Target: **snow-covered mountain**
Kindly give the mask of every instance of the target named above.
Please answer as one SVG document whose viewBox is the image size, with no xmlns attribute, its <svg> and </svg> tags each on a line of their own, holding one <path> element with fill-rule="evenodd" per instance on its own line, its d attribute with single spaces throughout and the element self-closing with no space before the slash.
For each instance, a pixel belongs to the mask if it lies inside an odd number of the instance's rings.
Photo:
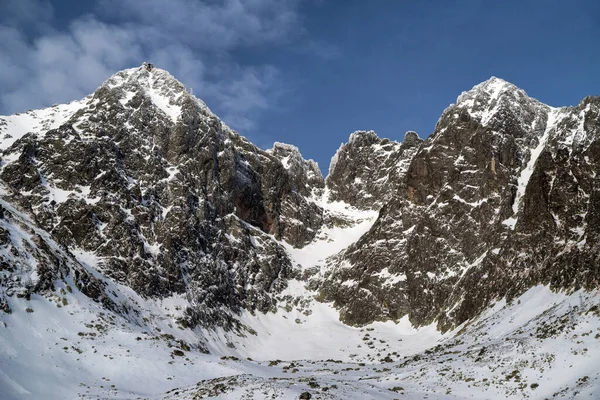
<svg viewBox="0 0 600 400">
<path fill-rule="evenodd" d="M 550 108 L 503 80 L 494 77 L 464 93 L 444 111 L 433 134 L 425 140 L 408 131 L 402 143 L 378 138 L 374 132 L 354 132 L 335 154 L 325 180 L 316 162 L 304 159 L 297 147 L 277 142 L 271 150 L 261 150 L 227 126 L 168 72 L 147 64 L 115 74 L 84 100 L 0 118 L 0 399 L 131 398 L 171 399 L 220 398 L 499 398 L 599 396 L 600 323 L 598 282 L 600 277 L 600 192 L 596 172 L 600 164 L 600 97 L 587 97 L 577 107 Z"/>
<path fill-rule="evenodd" d="M 460 96 L 457 101 L 443 112 L 434 132 L 419 148 L 392 198 L 381 210 L 377 221 L 368 233 L 339 256 L 322 288 L 326 299 L 335 301 L 347 323 L 362 324 L 379 319 L 397 319 L 408 314 L 413 324 L 422 325 L 437 321 L 441 329 L 449 329 L 480 314 L 493 302 L 519 295 L 537 284 L 549 285 L 555 289 L 597 288 L 600 278 L 600 223 L 597 219 L 600 211 L 598 171 L 600 167 L 600 97 L 587 97 L 577 107 L 551 108 L 527 96 L 525 92 L 497 78 L 492 78 Z"/>
</svg>

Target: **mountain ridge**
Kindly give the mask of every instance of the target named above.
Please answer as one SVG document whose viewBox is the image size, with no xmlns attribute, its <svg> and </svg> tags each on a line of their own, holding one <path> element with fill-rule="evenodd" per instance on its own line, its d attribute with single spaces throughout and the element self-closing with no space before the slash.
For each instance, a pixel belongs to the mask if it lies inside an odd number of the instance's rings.
<svg viewBox="0 0 600 400">
<path fill-rule="evenodd" d="M 457 102 L 444 111 L 433 134 L 424 141 L 410 130 L 402 143 L 379 138 L 373 131 L 356 131 L 333 155 L 328 176 L 323 178 L 315 161 L 303 159 L 297 146 L 275 143 L 272 150 L 262 151 L 220 121 L 203 102 L 190 94 L 182 84 L 166 71 L 147 64 L 118 72 L 101 84 L 93 94 L 69 105 L 32 113 L 33 116 L 53 110 L 37 128 L 50 130 L 41 138 L 34 132 L 32 138 L 19 129 L 2 158 L 8 160 L 0 174 L 18 203 L 38 210 L 33 213 L 43 228 L 57 233 L 65 245 L 103 253 L 113 266 L 108 269 L 115 279 L 132 279 L 120 258 L 108 254 L 125 251 L 131 261 L 141 256 L 135 277 L 139 289 L 148 293 L 168 293 L 170 290 L 158 282 L 150 283 L 146 271 L 155 262 L 163 265 L 161 247 L 168 236 L 155 230 L 178 208 L 177 197 L 188 190 L 177 183 L 176 192 L 167 197 L 176 202 L 171 205 L 160 199 L 169 193 L 171 184 L 179 181 L 182 174 L 180 165 L 196 165 L 189 156 L 203 158 L 213 177 L 200 178 L 189 169 L 183 182 L 194 182 L 195 188 L 213 184 L 213 196 L 206 192 L 198 197 L 209 205 L 203 217 L 212 224 L 232 213 L 240 222 L 247 223 L 296 247 L 305 246 L 325 224 L 347 224 L 313 200 L 326 195 L 327 201 L 342 201 L 361 210 L 381 210 L 373 229 L 378 229 L 390 208 L 404 209 L 409 216 L 414 206 L 423 207 L 431 195 L 444 187 L 444 180 L 467 180 L 451 200 L 480 210 L 496 197 L 495 214 L 503 215 L 501 226 L 514 230 L 527 201 L 523 198 L 539 158 L 559 123 L 567 118 L 571 108 L 552 108 L 528 97 L 522 89 L 494 76 L 458 96 Z M 105 228 L 115 230 L 115 237 L 122 237 L 127 230 L 139 238 L 136 251 L 130 245 L 97 246 L 106 241 Z M 77 151 L 95 152 L 92 161 L 75 168 L 85 176 L 59 166 L 78 158 Z M 348 291 L 348 286 L 336 287 L 328 279 L 313 284 L 322 285 L 324 298 L 333 299 L 340 306 L 337 290 Z M 472 171 L 483 174 L 481 178 L 460 178 L 466 169 L 464 149 L 475 151 L 471 156 Z M 166 285 L 181 289 L 182 271 L 172 265 Z M 480 257 L 469 249 L 459 263 L 457 258 L 450 265 L 470 264 Z M 223 192 L 221 156 L 234 175 L 228 175 Z M 107 161 L 115 167 L 94 177 L 91 172 Z M 274 241 L 272 250 L 278 263 L 287 257 Z M 131 206 L 139 207 L 140 217 L 151 218 L 140 226 Z M 82 148 L 70 153 L 63 143 L 73 147 L 73 135 Z M 508 194 L 497 196 L 499 176 Z M 107 222 L 110 218 L 125 222 L 126 229 Z M 61 205 L 79 203 L 77 214 Z M 586 110 L 592 110 L 595 97 L 587 97 Z M 283 270 L 269 268 L 271 277 L 280 276 Z M 194 141 L 213 150 L 192 149 Z M 153 185 L 165 186 L 169 192 L 157 192 Z M 571 134 L 573 143 L 588 136 Z M 385 295 L 376 301 L 389 305 L 390 299 Z M 223 224 L 215 233 L 232 229 Z M 277 166 L 265 186 L 263 180 Z M 100 177 L 100 185 L 86 185 Z M 88 219 L 86 228 L 76 219 Z M 388 274 L 389 269 L 381 267 L 378 273 Z M 433 273 L 424 265 L 420 273 Z M 115 211 L 97 205 L 108 203 Z M 202 243 L 200 253 L 210 254 Z M 58 159 L 49 152 L 58 148 Z M 396 281 L 387 292 L 404 281 Z M 418 324 L 432 321 L 428 316 Z M 432 147 L 440 154 L 432 157 Z M 401 308 L 403 313 L 416 307 Z M 351 275 L 361 269 L 352 267 Z M 84 233 L 81 239 L 74 230 Z M 402 277 L 406 267 L 399 268 Z M 125 171 L 130 169 L 139 177 Z"/>
<path fill-rule="evenodd" d="M 462 314 L 458 322 L 471 318 L 481 311 L 495 289 L 481 283 L 481 277 L 488 277 L 483 271 L 458 290 L 454 289 L 458 275 L 464 281 L 474 271 L 473 266 L 488 260 L 492 266 L 498 259 L 508 229 L 518 227 L 519 220 L 528 222 L 519 226 L 530 235 L 539 221 L 539 212 L 549 208 L 548 195 L 547 176 L 545 170 L 554 162 L 561 162 L 557 153 L 548 149 L 565 148 L 567 158 L 575 159 L 578 178 L 592 185 L 595 180 L 595 153 L 588 146 L 598 142 L 598 98 L 590 98 L 577 107 L 551 108 L 525 96 L 524 92 L 498 79 L 491 79 L 462 94 L 456 103 L 445 110 L 433 133 L 412 160 L 397 197 L 383 208 L 377 223 L 356 245 L 350 248 L 332 272 L 338 283 L 330 279 L 325 282 L 325 299 L 334 300 L 342 310 L 342 319 L 361 324 L 391 314 L 416 313 L 413 321 L 418 324 L 447 319 L 444 313 L 432 317 L 431 312 L 439 307 L 456 311 L 456 305 L 471 288 L 481 285 L 485 289 L 477 295 L 468 297 L 469 305 L 459 309 Z M 398 277 L 412 269 L 416 275 L 411 279 L 421 287 L 411 294 L 414 288 L 402 290 L 403 280 L 386 289 L 371 279 L 375 275 L 387 276 L 390 270 L 397 270 Z M 587 286 L 592 288 L 597 279 L 598 260 L 593 261 L 596 252 L 593 246 L 588 249 L 592 258 L 588 270 L 579 271 L 589 279 Z M 520 285 L 523 291 L 527 287 L 505 276 L 498 270 L 495 283 L 506 281 L 496 300 Z M 599 205 L 595 201 L 578 204 L 594 214 Z M 389 244 L 385 251 L 399 256 L 385 257 L 377 246 L 382 240 Z M 340 276 L 358 283 L 354 289 L 339 283 Z M 436 254 L 429 243 L 443 244 L 443 255 Z M 487 235 L 483 227 L 489 223 L 500 226 Z M 565 130 L 564 126 L 576 122 L 580 130 Z M 565 198 L 561 196 L 560 203 L 552 206 L 566 209 Z M 346 311 L 355 314 L 360 311 L 372 315 L 344 316 Z M 430 293 L 439 289 L 438 295 L 422 297 L 422 293 Z M 564 279 L 557 287 L 570 287 Z M 586 178 L 580 172 L 585 169 L 590 169 Z M 480 248 L 484 242 L 489 242 L 489 249 Z M 557 275 L 562 273 L 561 267 L 555 266 Z M 370 292 L 370 296 L 364 296 L 363 288 Z M 398 242 L 398 247 L 393 247 L 390 240 Z M 576 224 L 590 225 L 580 220 Z M 453 269 L 462 264 L 465 269 Z M 449 282 L 446 293 L 444 281 Z M 446 206 L 451 212 L 442 211 Z M 372 262 L 383 257 L 384 261 Z"/>
<path fill-rule="evenodd" d="M 263 151 L 226 125 L 168 72 L 146 64 L 116 73 L 82 100 L 0 119 L 0 309 L 8 344 L 0 349 L 15 369 L 1 370 L 0 385 L 21 399 L 21 389 L 41 393 L 18 377 L 27 369 L 14 354 L 29 354 L 16 339 L 29 323 L 43 340 L 30 348 L 53 345 L 64 337 L 79 340 L 65 351 L 93 358 L 94 335 L 102 338 L 114 331 L 133 351 L 156 341 L 155 361 L 176 360 L 184 353 L 197 362 L 218 367 L 222 374 L 246 368 L 261 376 L 257 366 L 232 366 L 238 357 L 258 359 L 261 350 L 277 358 L 274 348 L 290 360 L 305 350 L 313 358 L 311 337 L 317 338 L 322 354 L 342 357 L 345 362 L 387 363 L 414 356 L 438 362 L 442 348 L 462 349 L 459 338 L 464 334 L 473 345 L 464 352 L 483 351 L 475 334 L 493 326 L 494 317 L 506 322 L 511 312 L 525 312 L 513 300 L 535 305 L 535 293 L 546 299 L 520 327 L 542 341 L 531 344 L 547 351 L 549 345 L 539 330 L 568 314 L 575 325 L 595 324 L 594 302 L 600 277 L 600 186 L 596 172 L 600 166 L 600 97 L 587 97 L 576 107 L 554 108 L 544 105 L 510 83 L 494 77 L 463 93 L 443 112 L 432 135 L 422 141 L 414 131 L 407 132 L 402 143 L 380 138 L 372 131 L 355 131 L 334 155 L 326 178 L 313 160 L 305 160 L 296 146 L 278 143 Z M 44 312 L 64 324 L 76 321 L 89 329 L 76 334 L 44 318 Z M 565 324 L 548 338 L 560 337 L 575 345 Z M 179 366 L 187 387 L 191 384 L 189 369 Z M 497 340 L 520 341 L 519 331 Z M 581 309 L 572 308 L 577 301 L 570 292 L 580 296 Z M 502 348 L 492 337 L 486 347 Z M 272 338 L 280 335 L 283 346 L 275 345 Z M 120 352 L 102 346 L 112 356 Z M 592 337 L 587 345 L 596 354 Z M 209 358 L 206 351 L 225 358 Z M 369 335 L 385 337 L 378 343 Z"/>
</svg>

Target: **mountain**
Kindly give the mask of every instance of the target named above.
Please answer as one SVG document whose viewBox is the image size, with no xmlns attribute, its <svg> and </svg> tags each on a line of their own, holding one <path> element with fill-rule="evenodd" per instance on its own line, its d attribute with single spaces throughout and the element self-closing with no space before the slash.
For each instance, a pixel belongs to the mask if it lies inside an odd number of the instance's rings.
<svg viewBox="0 0 600 400">
<path fill-rule="evenodd" d="M 598 241 L 600 207 L 597 174 L 600 164 L 600 97 L 586 97 L 577 107 L 551 108 L 527 96 L 525 92 L 498 78 L 492 78 L 460 96 L 455 103 L 444 111 L 432 135 L 425 140 L 411 160 L 406 173 L 402 175 L 391 200 L 381 208 L 378 219 L 368 233 L 338 257 L 322 289 L 325 300 L 334 300 L 344 321 L 353 324 L 365 324 L 375 320 L 398 319 L 407 314 L 415 325 L 424 325 L 437 321 L 441 329 L 449 329 L 480 314 L 493 302 L 506 297 L 510 299 L 541 283 L 559 289 L 597 288 L 600 277 L 600 263 Z"/>
<path fill-rule="evenodd" d="M 299 398 L 396 398 L 400 393 L 409 398 L 504 398 L 599 395 L 600 377 L 594 362 L 600 354 L 600 316 L 597 297 L 600 274 L 600 198 L 597 172 L 600 165 L 600 97 L 588 97 L 575 107 L 551 108 L 509 83 L 494 77 L 464 93 L 443 112 L 433 134 L 424 140 L 410 130 L 401 142 L 380 138 L 372 131 L 355 131 L 333 156 L 326 179 L 314 161 L 304 159 L 296 146 L 276 142 L 271 150 L 261 150 L 225 124 L 168 72 L 146 64 L 114 74 L 89 96 L 69 104 L 0 118 L 0 358 L 0 397 L 10 399 L 39 398 Z M 564 364 L 577 365 L 571 374 L 560 374 Z"/>
<path fill-rule="evenodd" d="M 272 294 L 284 288 L 291 268 L 288 256 L 276 238 L 298 246 L 310 241 L 322 222 L 322 210 L 307 199 L 313 191 L 325 185 L 315 162 L 305 162 L 295 149 L 288 166 L 283 164 L 284 156 L 280 145 L 270 152 L 260 150 L 226 126 L 200 101 L 194 97 L 166 71 L 143 66 L 118 73 L 105 82 L 90 96 L 67 107 L 27 113 L 6 118 L 2 134 L 11 136 L 3 153 L 4 166 L 0 178 L 6 187 L 6 199 L 31 214 L 39 226 L 67 248 L 99 259 L 98 267 L 102 273 L 145 296 L 161 297 L 184 292 L 190 299 L 189 323 L 225 323 L 228 313 L 242 308 L 268 311 L 273 305 Z"/>
</svg>

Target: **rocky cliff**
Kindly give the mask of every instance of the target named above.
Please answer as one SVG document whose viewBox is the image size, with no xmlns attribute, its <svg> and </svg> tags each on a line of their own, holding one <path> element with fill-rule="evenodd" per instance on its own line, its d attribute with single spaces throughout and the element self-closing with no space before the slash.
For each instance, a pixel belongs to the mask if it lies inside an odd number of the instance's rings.
<svg viewBox="0 0 600 400">
<path fill-rule="evenodd" d="M 447 329 L 479 314 L 492 302 L 506 296 L 510 299 L 537 284 L 548 284 L 557 289 L 591 288 L 597 286 L 600 276 L 600 248 L 598 244 L 599 183 L 597 175 L 600 158 L 600 97 L 588 97 L 575 107 L 551 108 L 527 96 L 525 92 L 500 79 L 492 78 L 462 95 L 444 111 L 433 134 L 420 145 L 415 155 L 411 157 L 406 173 L 402 174 L 390 200 L 383 205 L 376 223 L 358 242 L 338 256 L 321 289 L 324 299 L 335 301 L 344 322 L 361 325 L 375 320 L 396 319 L 408 314 L 415 325 L 423 325 L 438 320 L 440 328 Z M 358 204 L 370 198 L 370 193 L 366 190 Z"/>
<path fill-rule="evenodd" d="M 362 209 L 370 209 L 379 210 L 392 196 L 406 173 L 412 158 L 421 145 L 422 141 L 414 131 L 407 132 L 402 143 L 385 139 L 381 139 L 372 131 L 356 131 L 350 135 L 348 143 L 342 144 L 332 158 L 326 182 L 330 201 L 342 201 Z"/>
<path fill-rule="evenodd" d="M 285 287 L 291 266 L 288 255 L 276 238 L 299 247 L 311 241 L 322 222 L 322 209 L 309 200 L 313 190 L 324 187 L 324 180 L 315 162 L 303 160 L 296 148 L 279 144 L 271 151 L 260 150 L 228 127 L 166 71 L 145 65 L 117 73 L 101 85 L 93 94 L 78 102 L 0 119 L 0 135 L 4 135 L 0 180 L 5 190 L 3 198 L 28 213 L 41 229 L 47 232 L 66 249 L 93 256 L 101 273 L 145 296 L 161 297 L 185 292 L 190 302 L 189 316 L 192 323 L 226 324 L 230 312 L 236 313 L 243 309 L 267 311 L 275 305 L 272 295 Z"/>
</svg>

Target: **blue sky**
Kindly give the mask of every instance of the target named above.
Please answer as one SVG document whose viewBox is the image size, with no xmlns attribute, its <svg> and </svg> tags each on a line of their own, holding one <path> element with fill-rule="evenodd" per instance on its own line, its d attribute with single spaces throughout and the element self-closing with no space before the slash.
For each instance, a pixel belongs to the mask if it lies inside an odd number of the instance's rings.
<svg viewBox="0 0 600 400">
<path fill-rule="evenodd" d="M 453 102 L 459 94 L 493 75 L 510 81 L 545 103 L 556 106 L 577 104 L 585 95 L 600 94 L 600 2 L 594 0 L 484 1 L 432 0 L 426 1 L 372 0 L 99 0 L 0 0 L 0 115 L 82 98 L 116 71 L 149 61 L 170 71 L 229 124 L 262 148 L 269 148 L 275 140 L 297 145 L 306 158 L 314 158 L 325 172 L 337 147 L 356 129 L 373 129 L 381 136 L 401 141 L 406 130 L 416 130 L 422 138 L 430 135 L 443 109 Z"/>
</svg>

